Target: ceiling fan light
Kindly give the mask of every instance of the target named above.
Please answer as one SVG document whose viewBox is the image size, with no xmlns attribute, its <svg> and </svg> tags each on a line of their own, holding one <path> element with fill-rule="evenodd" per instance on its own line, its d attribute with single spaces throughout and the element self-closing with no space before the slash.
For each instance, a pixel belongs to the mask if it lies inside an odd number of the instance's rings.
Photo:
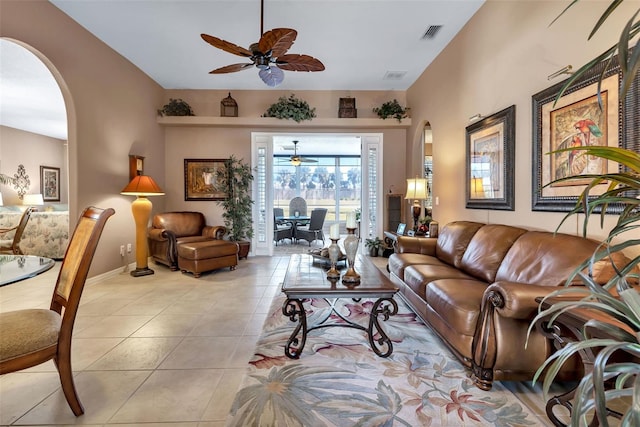
<svg viewBox="0 0 640 427">
<path fill-rule="evenodd" d="M 301 160 L 298 158 L 292 158 L 291 161 L 290 161 L 293 166 L 299 166 L 301 164 Z"/>
</svg>

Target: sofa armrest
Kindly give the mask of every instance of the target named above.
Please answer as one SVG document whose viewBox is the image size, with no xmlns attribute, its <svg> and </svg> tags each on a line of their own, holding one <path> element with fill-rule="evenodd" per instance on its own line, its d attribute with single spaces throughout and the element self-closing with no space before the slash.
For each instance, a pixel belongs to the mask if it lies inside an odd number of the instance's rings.
<svg viewBox="0 0 640 427">
<path fill-rule="evenodd" d="M 504 281 L 500 281 L 489 286 L 484 293 L 482 305 L 482 311 L 484 311 L 489 307 L 484 307 L 489 304 L 495 308 L 496 313 L 503 317 L 518 319 L 532 319 L 538 310 L 539 304 L 535 298 L 547 296 L 561 288 L 553 286 L 543 286 Z"/>
<path fill-rule="evenodd" d="M 437 238 L 414 237 L 406 236 L 398 236 L 396 243 L 398 253 L 416 253 L 426 255 L 435 256 L 436 248 Z"/>
<path fill-rule="evenodd" d="M 212 239 L 222 240 L 224 236 L 226 233 L 226 227 L 224 226 L 205 226 L 202 231 L 202 235 Z"/>
</svg>

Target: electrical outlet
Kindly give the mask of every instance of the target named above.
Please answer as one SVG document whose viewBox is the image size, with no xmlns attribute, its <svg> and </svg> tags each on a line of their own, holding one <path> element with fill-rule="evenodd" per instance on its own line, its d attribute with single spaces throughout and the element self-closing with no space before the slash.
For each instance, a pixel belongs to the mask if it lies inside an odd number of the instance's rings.
<svg viewBox="0 0 640 427">
<path fill-rule="evenodd" d="M 124 256 L 125 254 L 125 247 L 126 246 L 122 245 L 120 247 L 120 256 Z"/>
<path fill-rule="evenodd" d="M 439 197 L 436 197 L 435 200 L 436 207 L 437 206 L 439 205 Z"/>
<path fill-rule="evenodd" d="M 127 252 L 130 253 L 132 252 L 132 245 L 133 244 L 129 243 L 127 245 Z"/>
</svg>

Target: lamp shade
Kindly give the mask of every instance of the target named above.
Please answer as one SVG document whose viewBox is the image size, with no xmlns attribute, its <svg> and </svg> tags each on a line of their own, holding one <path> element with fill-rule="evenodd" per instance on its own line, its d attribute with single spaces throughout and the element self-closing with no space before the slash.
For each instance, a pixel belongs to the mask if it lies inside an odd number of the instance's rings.
<svg viewBox="0 0 640 427">
<path fill-rule="evenodd" d="M 23 205 L 32 206 L 40 205 L 44 205 L 43 195 L 41 194 L 25 194 L 23 197 Z"/>
<path fill-rule="evenodd" d="M 166 194 L 162 190 L 157 184 L 150 176 L 142 175 L 138 175 L 133 178 L 130 182 L 121 192 L 122 195 L 145 196 L 149 196 L 162 195 Z"/>
<path fill-rule="evenodd" d="M 0 206 L 3 206 L 3 202 L 2 195 L 0 192 Z"/>
<path fill-rule="evenodd" d="M 485 197 L 485 193 L 483 183 L 483 178 L 475 177 L 473 177 L 471 183 L 471 194 L 472 198 L 483 198 Z"/>
<path fill-rule="evenodd" d="M 427 180 L 424 178 L 413 178 L 411 179 L 407 179 L 407 187 L 406 192 L 405 199 L 410 200 L 424 200 L 428 198 L 427 184 Z"/>
</svg>

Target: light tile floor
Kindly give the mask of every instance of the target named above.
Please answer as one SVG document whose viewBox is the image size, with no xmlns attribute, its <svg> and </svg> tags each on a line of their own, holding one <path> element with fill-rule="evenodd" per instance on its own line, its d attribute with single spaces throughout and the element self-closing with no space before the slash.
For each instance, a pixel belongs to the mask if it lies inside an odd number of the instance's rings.
<svg viewBox="0 0 640 427">
<path fill-rule="evenodd" d="M 286 271 L 289 255 L 280 251 L 274 257 L 253 257 L 241 261 L 235 272 L 225 269 L 203 275 L 199 279 L 152 264 L 155 275 L 135 278 L 124 272 L 101 282 L 87 285 L 82 298 L 74 331 L 72 361 L 77 388 L 86 414 L 77 418 L 72 414 L 61 391 L 57 373 L 52 361 L 24 371 L 0 376 L 0 425 L 88 425 L 160 423 L 164 426 L 223 426 L 273 297 L 277 293 Z M 0 288 L 0 312 L 24 308 L 48 308 L 60 263 L 54 269 L 34 278 Z M 307 245 L 289 245 L 300 251 L 308 250 Z"/>
<path fill-rule="evenodd" d="M 253 257 L 241 261 L 235 272 L 225 269 L 206 274 L 197 279 L 152 263 L 155 275 L 133 278 L 127 271 L 85 288 L 75 326 L 72 358 L 76 384 L 86 414 L 76 418 L 71 412 L 61 391 L 58 376 L 52 361 L 24 371 L 0 376 L 0 425 L 106 425 L 160 427 L 214 427 L 223 426 L 273 297 L 278 293 L 291 253 L 305 253 L 310 249 L 322 247 L 322 243 L 296 245 L 287 242 L 278 245 L 274 257 Z M 0 288 L 0 312 L 26 308 L 48 308 L 60 263 L 54 269 L 34 278 Z M 527 384 L 517 383 L 522 388 L 512 390 L 538 412 L 544 407 L 539 393 L 533 392 Z M 387 260 L 380 257 L 370 259 L 383 270 Z"/>
</svg>

